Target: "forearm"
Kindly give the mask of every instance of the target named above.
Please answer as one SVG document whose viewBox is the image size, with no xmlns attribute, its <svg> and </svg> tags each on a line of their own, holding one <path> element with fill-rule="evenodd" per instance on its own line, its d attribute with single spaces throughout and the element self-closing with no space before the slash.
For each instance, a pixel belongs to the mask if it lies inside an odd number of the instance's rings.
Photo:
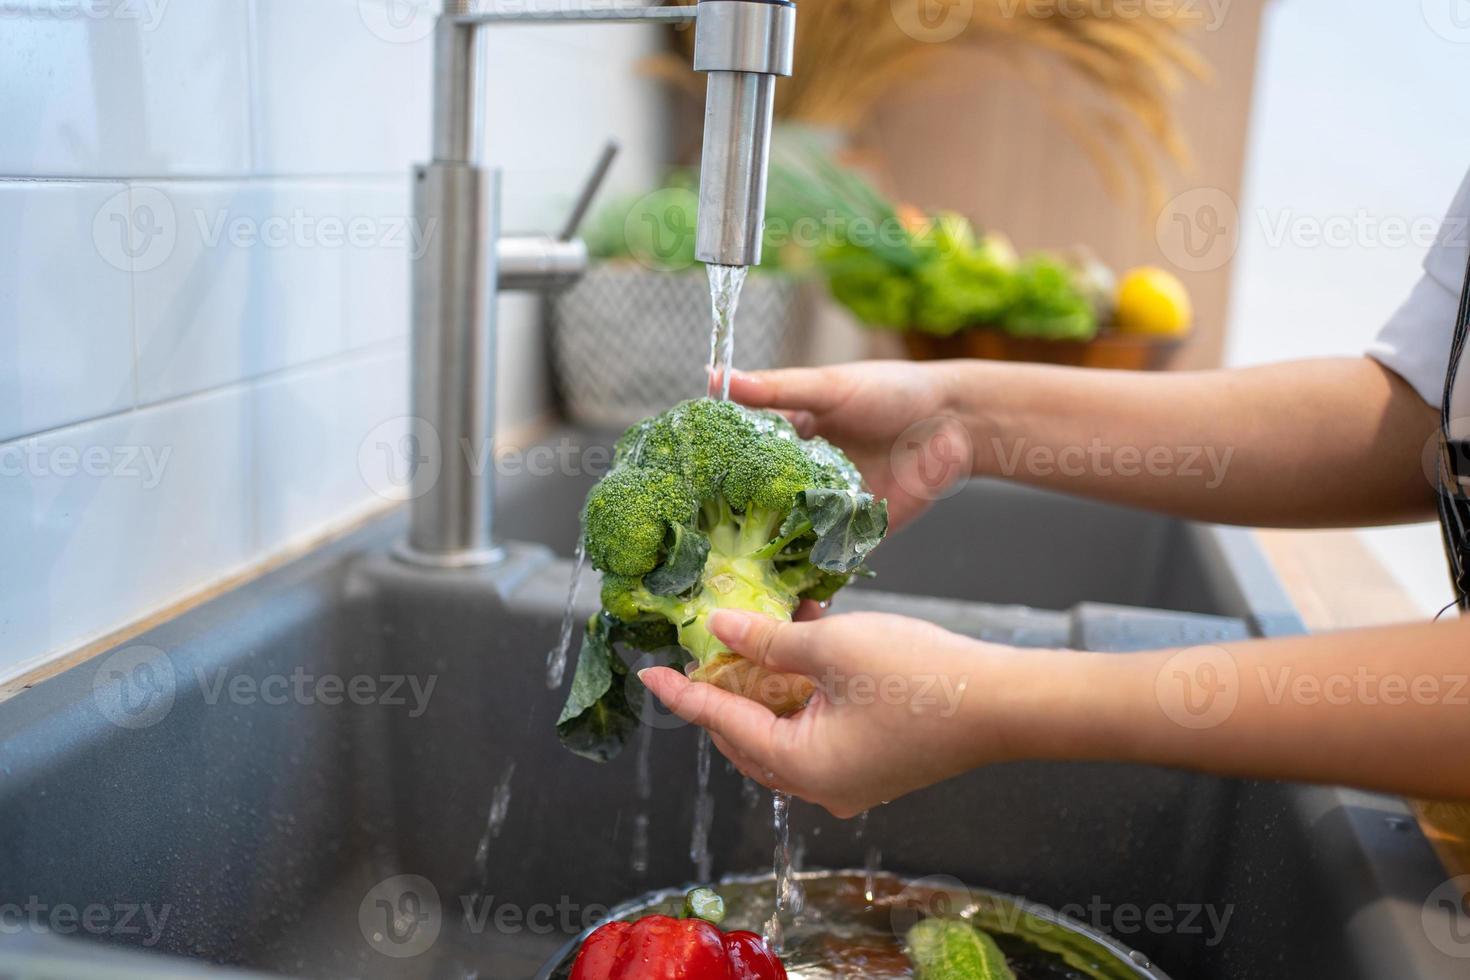
<svg viewBox="0 0 1470 980">
<path fill-rule="evenodd" d="M 1198 519 L 1258 526 L 1357 526 L 1429 518 L 1435 500 L 1420 457 L 1435 429 L 1438 414 L 1398 377 L 1367 358 L 1300 362 L 1228 371 L 1161 373 L 1119 372 L 979 362 L 948 362 L 938 367 L 951 409 L 971 434 L 977 473 Z"/>
<path fill-rule="evenodd" d="M 1344 784 L 1426 798 L 1470 800 L 1470 766 L 1464 755 L 1470 736 L 1470 619 L 1152 653 L 1112 654 L 1016 651 L 1005 671 L 1004 701 L 985 710 L 998 713 L 1007 751 L 1022 758 L 1111 760 L 1196 769 L 1227 775 Z"/>
</svg>

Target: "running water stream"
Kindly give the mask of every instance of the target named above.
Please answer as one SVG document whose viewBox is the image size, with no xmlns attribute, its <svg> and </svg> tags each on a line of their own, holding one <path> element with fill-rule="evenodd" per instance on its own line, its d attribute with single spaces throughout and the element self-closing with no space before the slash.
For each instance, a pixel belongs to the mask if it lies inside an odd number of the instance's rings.
<svg viewBox="0 0 1470 980">
<path fill-rule="evenodd" d="M 734 320 L 740 296 L 747 274 L 747 267 L 709 264 L 707 268 L 711 298 L 712 326 L 707 396 L 720 400 L 728 400 L 734 345 Z"/>
<path fill-rule="evenodd" d="M 712 327 L 710 351 L 708 397 L 728 401 L 733 362 L 735 316 L 748 267 L 707 265 L 711 297 Z M 775 910 L 765 925 L 764 938 L 771 949 L 779 954 L 784 946 L 785 921 L 800 914 L 802 903 L 801 890 L 793 875 L 793 861 L 789 818 L 790 796 L 773 790 L 772 807 L 775 840 L 773 873 L 776 892 Z M 709 737 L 702 732 L 698 770 L 699 782 L 691 858 L 695 859 L 700 871 L 699 881 L 707 881 L 709 872 L 708 835 L 713 816 L 713 799 L 708 790 L 708 767 Z"/>
<path fill-rule="evenodd" d="M 710 788 L 711 756 L 711 739 L 708 732 L 701 730 L 698 739 L 696 774 L 697 780 L 693 823 L 689 855 L 696 868 L 696 882 L 709 883 L 712 868 L 709 840 L 714 814 L 714 798 Z"/>
<path fill-rule="evenodd" d="M 634 817 L 633 840 L 631 851 L 631 870 L 641 877 L 647 873 L 649 861 L 649 826 L 650 820 L 647 803 L 652 799 L 653 787 L 650 753 L 652 745 L 653 726 L 646 723 L 640 726 L 637 743 L 635 773 L 638 810 Z"/>
<path fill-rule="evenodd" d="M 734 317 L 747 271 L 745 267 L 709 264 L 707 268 L 710 289 L 712 322 L 708 376 L 707 397 L 728 401 L 734 342 Z M 711 745 L 708 733 L 702 731 L 699 736 L 696 765 L 696 791 L 689 855 L 696 868 L 696 881 L 706 882 L 710 879 L 711 865 L 709 838 L 714 816 L 715 802 L 710 787 Z"/>
<path fill-rule="evenodd" d="M 763 937 L 768 947 L 778 955 L 783 952 L 785 939 L 785 923 L 788 917 L 799 913 L 801 904 L 799 887 L 794 880 L 789 815 L 790 795 L 779 791 L 773 791 L 772 801 L 774 834 L 775 838 L 773 875 L 775 884 L 775 909 L 763 929 Z"/>
<path fill-rule="evenodd" d="M 479 881 L 478 895 L 483 896 L 490 886 L 490 867 L 489 856 L 492 842 L 498 837 L 508 815 L 511 798 L 511 784 L 516 765 L 514 760 L 508 762 L 493 792 L 484 831 L 477 845 L 475 857 L 475 867 Z"/>
<path fill-rule="evenodd" d="M 866 844 L 864 859 L 864 898 L 870 904 L 875 901 L 875 882 L 880 869 L 881 852 L 876 844 L 868 840 L 868 831 L 871 811 L 864 810 L 855 820 L 855 841 L 860 845 Z"/>
<path fill-rule="evenodd" d="M 585 542 L 580 533 L 573 563 L 574 567 L 569 585 L 558 643 L 548 652 L 546 666 L 546 683 L 549 690 L 558 690 L 563 683 L 575 622 L 575 607 L 582 575 L 586 562 Z"/>
</svg>

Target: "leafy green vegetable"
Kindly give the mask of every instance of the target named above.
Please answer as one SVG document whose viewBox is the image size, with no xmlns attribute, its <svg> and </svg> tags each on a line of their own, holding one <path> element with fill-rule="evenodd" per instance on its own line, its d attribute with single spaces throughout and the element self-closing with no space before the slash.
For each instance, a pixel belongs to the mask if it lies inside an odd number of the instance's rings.
<svg viewBox="0 0 1470 980">
<path fill-rule="evenodd" d="M 1003 324 L 1008 331 L 1018 336 L 1058 340 L 1087 340 L 1095 336 L 1098 326 L 1093 305 L 1074 280 L 1072 272 L 1058 261 L 1039 255 L 1023 263 L 1016 276 L 1017 298 L 1014 304 L 1004 315 Z"/>
<path fill-rule="evenodd" d="M 905 938 L 908 954 L 919 980 L 1015 980 L 1015 975 L 1008 965 L 1004 955 L 992 937 L 964 921 L 930 918 L 919 921 L 910 929 Z"/>
<path fill-rule="evenodd" d="M 821 439 L 802 440 L 783 416 L 700 398 L 680 404 L 629 429 L 617 443 L 612 470 L 591 490 L 583 512 L 584 544 L 593 566 L 603 572 L 602 614 L 590 623 L 569 698 L 557 730 L 574 752 L 604 761 L 613 757 L 637 722 L 637 706 L 625 690 L 642 691 L 635 680 L 619 683 L 628 672 L 613 647 L 620 643 L 651 651 L 677 643 L 677 655 L 692 656 L 716 683 L 724 683 L 720 669 L 739 659 L 707 629 L 708 616 L 718 608 L 738 608 L 789 620 L 801 598 L 827 599 L 847 582 L 887 531 L 887 504 L 864 490 L 856 467 L 838 450 Z"/>
<path fill-rule="evenodd" d="M 804 202 L 810 212 L 832 216 L 835 239 L 826 241 L 818 253 L 818 264 L 833 297 L 863 323 L 878 328 L 948 336 L 973 327 L 998 327 L 1018 336 L 1063 340 L 1089 340 L 1098 330 L 1098 310 L 1106 305 L 1096 293 L 1096 270 L 1075 267 L 1040 253 L 1021 263 L 1007 241 L 996 235 L 979 236 L 963 216 L 950 212 L 905 217 L 854 171 L 840 166 L 809 144 L 797 144 L 797 151 L 784 153 L 779 168 L 773 156 L 772 185 L 785 188 L 790 199 Z"/>
<path fill-rule="evenodd" d="M 913 322 L 913 310 L 917 286 L 910 274 L 863 248 L 849 244 L 838 246 L 824 254 L 823 261 L 829 289 L 836 300 L 847 308 L 861 321 L 871 326 L 892 328 Z"/>
<path fill-rule="evenodd" d="M 992 323 L 1006 316 L 1017 295 L 1017 285 L 1013 271 L 984 252 L 951 251 L 938 255 L 915 272 L 917 299 L 914 310 L 914 323 L 923 324 L 926 332 L 948 335 L 978 324 Z"/>
<path fill-rule="evenodd" d="M 606 761 L 610 758 L 609 747 L 618 745 L 637 728 L 641 709 L 643 689 L 636 679 L 629 681 L 627 667 L 613 649 L 612 632 L 617 624 L 604 614 L 598 614 L 589 619 L 568 698 L 556 723 L 557 732 L 564 745 L 573 752 L 596 761 Z"/>
</svg>

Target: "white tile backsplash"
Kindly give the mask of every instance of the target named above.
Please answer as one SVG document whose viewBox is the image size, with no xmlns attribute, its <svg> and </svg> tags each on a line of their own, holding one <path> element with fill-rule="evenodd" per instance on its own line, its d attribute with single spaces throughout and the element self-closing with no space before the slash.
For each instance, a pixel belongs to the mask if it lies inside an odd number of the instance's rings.
<svg viewBox="0 0 1470 980">
<path fill-rule="evenodd" d="M 116 0 L 110 3 L 79 3 L 74 0 L 5 0 L 0 27 L 0 176 L 158 176 L 178 174 L 246 174 L 250 167 L 250 123 L 247 4 L 234 0 Z"/>
<path fill-rule="evenodd" d="M 91 422 L 0 446 L 0 596 L 0 676 L 51 650 L 66 649 L 245 563 L 252 555 L 249 482 L 241 477 L 252 469 L 247 393 L 238 389 Z"/>
<path fill-rule="evenodd" d="M 257 118 L 255 168 L 265 174 L 349 173 L 406 174 L 412 164 L 428 158 L 432 54 L 432 38 L 422 29 L 433 25 L 424 8 L 393 0 L 252 0 Z"/>
<path fill-rule="evenodd" d="M 343 188 L 343 211 L 349 221 L 367 233 L 348 242 L 345 256 L 343 313 L 348 348 L 356 348 L 407 336 L 410 313 L 410 263 L 413 255 L 422 251 L 425 236 L 412 216 L 409 181 L 406 175 L 401 179 L 361 186 L 355 184 Z"/>
<path fill-rule="evenodd" d="M 661 28 L 637 25 L 492 27 L 485 36 L 488 62 L 485 156 L 489 164 L 502 168 L 502 227 L 509 232 L 546 231 L 560 226 L 606 140 L 616 137 L 621 150 L 608 179 L 607 192 L 646 189 L 649 178 L 666 159 L 667 139 L 659 110 L 668 94 L 664 83 L 641 74 L 639 60 L 660 49 L 664 36 Z M 643 113 L 629 113 L 629 106 L 645 106 Z"/>
<path fill-rule="evenodd" d="M 110 199 L 125 198 L 128 189 L 121 183 L 0 181 L 0 441 L 131 408 L 134 400 L 133 344 L 128 269 L 108 263 L 93 238 L 117 232 L 106 221 L 96 224 Z"/>
<path fill-rule="evenodd" d="M 193 181 L 140 185 L 134 190 L 160 201 L 174 232 L 166 254 L 150 255 L 148 269 L 137 272 L 134 289 L 140 401 L 147 404 L 259 376 L 327 357 L 346 349 L 346 332 L 342 318 L 347 248 L 341 185 L 324 181 L 220 183 Z"/>
<path fill-rule="evenodd" d="M 303 528 L 318 527 L 364 505 L 371 506 L 380 501 L 372 494 L 373 478 L 383 465 L 382 456 L 363 444 L 407 414 L 407 348 L 400 343 L 394 348 L 294 373 L 256 386 L 250 399 L 256 458 L 252 490 L 257 548 L 274 550 L 290 542 Z"/>
<path fill-rule="evenodd" d="M 412 235 L 409 169 L 428 155 L 432 6 L 396 0 L 0 0 L 0 677 L 76 646 L 381 502 L 391 447 L 405 430 Z M 504 168 L 504 228 L 529 231 L 558 226 L 602 142 L 615 135 L 625 148 L 608 182 L 612 191 L 646 187 L 667 153 L 661 90 L 635 68 L 663 37 L 654 27 L 493 28 L 487 96 L 488 163 Z M 551 406 L 537 296 L 507 293 L 500 300 L 497 401 L 501 426 L 521 426 L 544 415 Z"/>
</svg>

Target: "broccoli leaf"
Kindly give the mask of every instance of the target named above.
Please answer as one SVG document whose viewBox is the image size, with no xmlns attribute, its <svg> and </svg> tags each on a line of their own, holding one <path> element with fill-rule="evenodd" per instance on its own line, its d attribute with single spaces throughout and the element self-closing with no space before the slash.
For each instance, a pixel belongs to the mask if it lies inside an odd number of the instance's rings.
<svg viewBox="0 0 1470 980">
<path fill-rule="evenodd" d="M 640 619 L 632 621 L 619 621 L 615 628 L 615 641 L 633 649 L 648 653 L 659 653 L 672 650 L 675 654 L 684 653 L 678 646 L 677 629 L 673 623 L 665 619 Z"/>
<path fill-rule="evenodd" d="M 810 558 L 812 565 L 826 572 L 848 573 L 857 567 L 886 534 L 888 523 L 886 500 L 877 500 L 869 493 L 847 490 L 817 488 L 802 491 L 793 512 L 801 511 L 817 536 Z"/>
<path fill-rule="evenodd" d="M 618 754 L 625 740 L 638 727 L 641 708 L 642 688 L 636 681 L 629 681 L 627 668 L 613 648 L 612 630 L 617 621 L 601 613 L 589 620 L 568 698 L 555 727 L 563 745 L 576 754 L 598 762 L 607 762 Z"/>
<path fill-rule="evenodd" d="M 711 547 L 709 537 L 695 528 L 676 526 L 674 530 L 674 540 L 664 563 L 643 577 L 644 585 L 655 595 L 678 595 L 688 592 L 698 583 Z"/>
</svg>

